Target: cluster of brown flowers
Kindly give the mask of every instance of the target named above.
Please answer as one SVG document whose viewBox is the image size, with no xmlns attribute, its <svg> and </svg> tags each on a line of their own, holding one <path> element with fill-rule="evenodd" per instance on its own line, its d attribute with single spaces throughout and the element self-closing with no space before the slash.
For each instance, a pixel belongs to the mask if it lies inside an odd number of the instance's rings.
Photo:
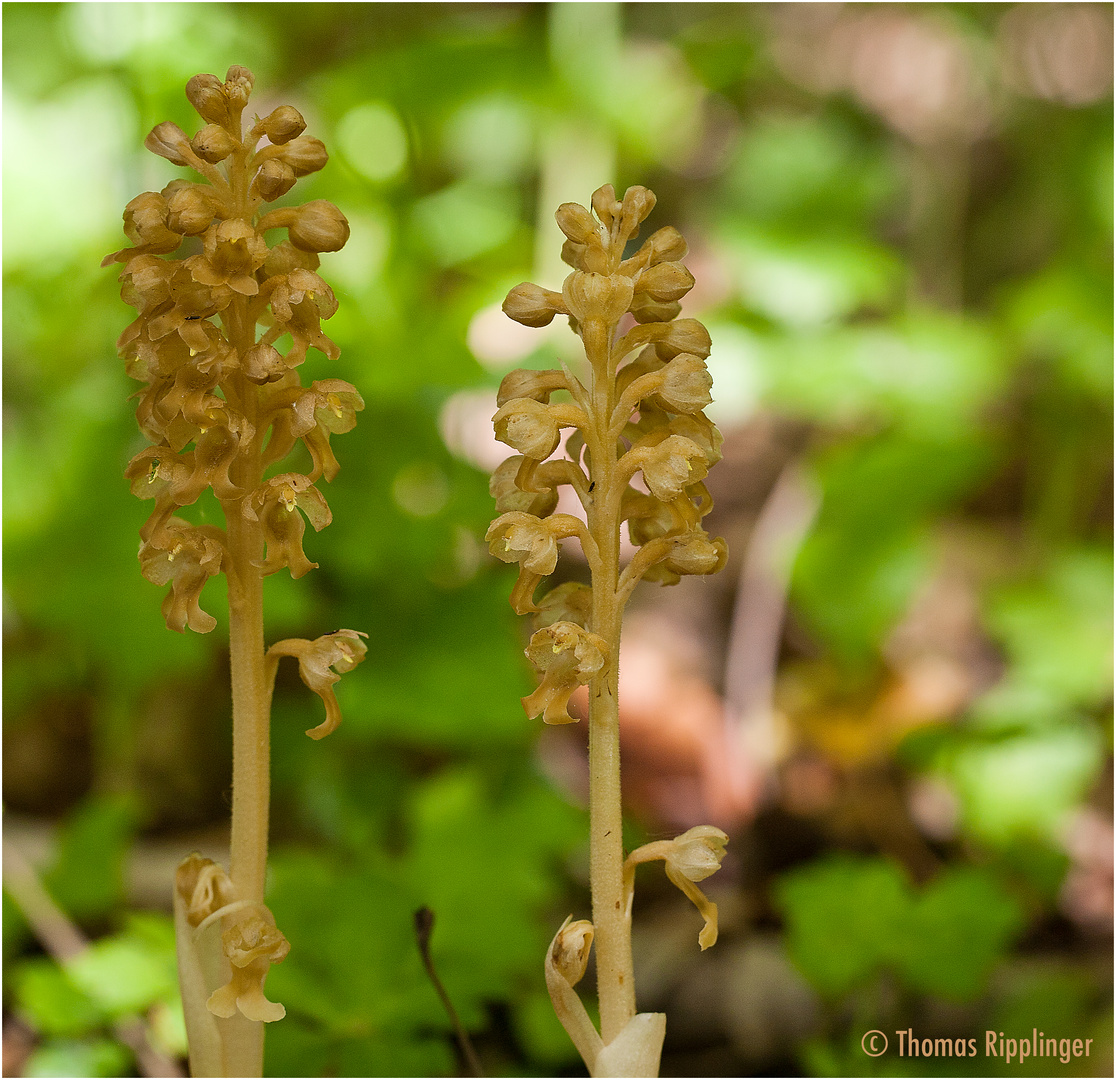
<svg viewBox="0 0 1116 1080">
<path fill-rule="evenodd" d="M 364 403 L 354 386 L 335 378 L 302 385 L 298 371 L 312 346 L 334 360 L 340 352 L 321 327 L 338 307 L 333 292 L 318 273 L 319 253 L 340 250 L 350 235 L 346 218 L 328 201 L 268 209 L 302 177 L 323 168 L 329 156 L 296 109 L 286 105 L 246 124 L 242 118 L 255 80 L 249 70 L 234 65 L 224 78 L 200 74 L 188 82 L 186 95 L 205 123 L 191 138 L 172 122 L 159 123 L 146 139 L 147 149 L 198 174 L 200 181 L 176 179 L 160 191 L 140 194 L 124 210 L 124 229 L 132 245 L 108 256 L 103 264 L 122 263 L 122 295 L 139 313 L 117 342 L 129 374 L 144 384 L 137 409 L 138 426 L 151 443 L 125 469 L 137 497 L 154 500 L 154 510 L 142 528 L 139 558 L 146 579 L 170 587 L 162 608 L 169 629 L 210 632 L 217 623 L 199 604 L 207 580 L 224 572 L 229 582 L 233 725 L 233 794 L 230 870 L 193 857 L 184 863 L 177 878 L 180 972 L 201 971 L 194 951 L 219 949 L 217 969 L 207 961 L 205 979 L 182 976 L 192 1063 L 207 1075 L 261 1075 L 262 1032 L 236 1027 L 213 1029 L 211 1015 L 273 1022 L 285 1011 L 263 995 L 268 968 L 285 957 L 290 947 L 263 902 L 267 852 L 270 701 L 280 657 L 297 657 L 302 678 L 326 705 L 326 722 L 307 733 L 321 739 L 341 722 L 333 684 L 366 656 L 363 635 L 348 629 L 310 640 L 288 639 L 264 650 L 261 578 L 287 567 L 296 579 L 315 567 L 302 548 L 307 521 L 317 531 L 331 522 L 331 512 L 316 482 L 333 480 L 340 468 L 330 445 L 331 435 L 351 430 Z M 178 512 L 197 501 L 208 487 L 222 506 L 226 525 L 193 524 Z M 269 475 L 302 440 L 309 454 L 311 471 Z M 223 928 L 219 941 L 201 933 L 218 920 Z M 227 981 L 215 989 L 209 977 L 223 967 Z M 285 229 L 287 237 L 269 245 L 266 234 Z"/>
<path fill-rule="evenodd" d="M 640 577 L 672 585 L 684 574 L 710 574 L 725 565 L 725 541 L 708 537 L 700 523 L 713 505 L 703 478 L 720 456 L 721 434 L 701 410 L 710 403 L 709 334 L 698 320 L 680 318 L 680 300 L 695 282 L 680 261 L 687 244 L 673 226 L 659 229 L 628 259 L 622 258 L 625 246 L 656 203 L 652 192 L 633 186 L 619 202 L 608 184 L 591 198 L 598 220 L 579 204 L 564 204 L 555 216 L 567 239 L 562 258 L 574 268 L 560 294 L 525 282 L 507 294 L 504 312 L 525 326 L 542 327 L 560 313 L 582 338 L 594 373 L 590 389 L 567 370 L 513 371 L 502 382 L 493 419 L 497 437 L 518 452 L 495 471 L 490 487 L 500 513 L 487 534 L 492 555 L 521 565 L 511 604 L 518 613 L 539 612 L 533 597 L 540 580 L 556 569 L 559 539 L 578 535 L 592 570 L 599 570 L 601 553 L 592 525 L 606 513 L 617 528 L 626 520 L 631 541 L 640 550 L 618 582 L 621 606 Z M 541 617 L 527 654 L 544 680 L 539 692 L 523 700 L 529 712 L 551 723 L 571 722 L 564 705 L 576 684 L 588 682 L 602 667 L 608 643 L 587 630 L 591 599 L 576 599 L 577 586 L 563 586 L 541 602 L 558 613 Z M 559 484 L 572 485 L 590 517 L 589 529 L 575 516 L 555 513 Z M 547 461 L 559 446 L 564 428 L 574 429 L 566 440 L 566 457 Z M 617 337 L 616 327 L 629 312 L 635 324 Z M 566 390 L 572 402 L 551 402 L 553 393 Z M 642 473 L 644 492 L 631 484 L 636 473 Z M 561 701 L 550 690 L 560 687 Z"/>
<path fill-rule="evenodd" d="M 589 378 L 584 382 L 568 369 L 511 372 L 500 385 L 493 421 L 497 438 L 517 452 L 496 468 L 490 487 L 499 515 L 486 533 L 492 555 L 521 569 L 510 599 L 517 614 L 536 613 L 535 630 L 525 653 L 541 678 L 536 692 L 522 699 L 528 715 L 550 724 L 573 723 L 567 703 L 578 685 L 589 685 L 590 807 L 590 873 L 594 920 L 567 921 L 552 944 L 545 963 L 547 986 L 556 1012 L 593 1076 L 656 1076 L 666 1017 L 636 1012 L 630 934 L 635 865 L 664 859 L 668 876 L 698 907 L 706 922 L 698 940 L 703 950 L 717 940 L 716 908 L 694 884 L 719 868 L 727 836 L 711 826 L 701 826 L 676 839 L 645 846 L 623 858 L 620 784 L 617 669 L 623 608 L 640 579 L 675 585 L 683 575 L 716 573 L 726 562 L 726 544 L 707 535 L 701 523 L 713 504 L 703 479 L 720 457 L 721 435 L 702 410 L 711 402 L 710 337 L 699 321 L 681 317 L 680 301 L 695 281 L 680 261 L 688 249 L 673 227 L 658 229 L 627 259 L 624 250 L 655 205 L 655 196 L 642 186 L 629 188 L 621 201 L 608 184 L 592 195 L 592 210 L 567 202 L 555 215 L 566 240 L 561 257 L 573 268 L 559 293 L 525 282 L 510 291 L 502 308 L 524 326 L 542 327 L 564 314 L 584 347 Z M 590 570 L 592 586 L 566 582 L 535 601 L 537 586 L 556 569 L 560 540 L 578 537 Z M 592 947 L 596 949 L 601 1026 L 599 1035 L 575 991 Z M 557 511 L 559 484 L 571 486 L 585 510 L 585 519 Z M 625 568 L 620 566 L 620 530 L 625 521 L 636 552 Z M 564 439 L 565 455 L 552 459 Z"/>
<path fill-rule="evenodd" d="M 172 586 L 162 609 L 170 629 L 208 632 L 217 624 L 198 604 L 207 579 L 226 569 L 227 540 L 223 529 L 193 525 L 176 514 L 211 487 L 227 513 L 261 523 L 267 546 L 265 574 L 287 567 L 296 578 L 313 568 L 302 548 L 306 520 L 318 531 L 331 521 L 330 510 L 314 481 L 333 478 L 339 468 L 330 447 L 330 435 L 351 430 L 364 403 L 353 385 L 333 378 L 302 387 L 297 370 L 312 345 L 334 359 L 339 351 L 320 326 L 338 307 L 333 292 L 318 274 L 319 253 L 340 250 L 349 236 L 348 222 L 335 206 L 322 200 L 261 213 L 262 208 L 290 190 L 298 178 L 322 168 L 329 157 L 321 141 L 304 133 L 305 122 L 296 109 L 282 105 L 242 133 L 242 115 L 254 82 L 249 70 L 234 65 L 223 82 L 213 75 L 197 75 L 187 85 L 187 96 L 206 123 L 191 139 L 173 122 L 159 123 L 146 139 L 147 148 L 177 165 L 192 168 L 204 181 L 173 180 L 162 191 L 139 194 L 124 210 L 125 232 L 134 245 L 109 255 L 104 263 L 123 262 L 122 295 L 139 313 L 117 343 L 130 375 L 144 383 L 137 409 L 138 426 L 153 444 L 134 457 L 126 471 L 137 497 L 155 500 L 155 509 L 141 531 L 140 562 L 148 580 Z M 285 458 L 300 438 L 308 448 L 314 465 L 309 475 L 286 473 L 263 480 L 263 469 Z M 286 228 L 287 238 L 269 247 L 266 233 Z"/>
</svg>

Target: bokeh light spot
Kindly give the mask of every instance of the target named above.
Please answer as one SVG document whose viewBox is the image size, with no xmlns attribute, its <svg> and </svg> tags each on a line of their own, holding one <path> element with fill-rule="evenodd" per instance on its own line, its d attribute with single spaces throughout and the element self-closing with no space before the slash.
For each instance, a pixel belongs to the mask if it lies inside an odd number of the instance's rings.
<svg viewBox="0 0 1116 1080">
<path fill-rule="evenodd" d="M 388 103 L 372 101 L 357 106 L 346 113 L 337 126 L 337 138 L 344 156 L 361 175 L 370 180 L 381 182 L 395 178 L 406 165 L 408 154 L 408 142 L 405 129 L 395 110 Z"/>
</svg>

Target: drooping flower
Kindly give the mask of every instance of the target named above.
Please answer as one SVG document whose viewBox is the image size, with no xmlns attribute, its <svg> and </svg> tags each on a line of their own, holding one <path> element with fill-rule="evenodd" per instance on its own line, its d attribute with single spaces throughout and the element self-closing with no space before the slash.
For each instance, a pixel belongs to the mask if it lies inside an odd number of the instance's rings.
<svg viewBox="0 0 1116 1080">
<path fill-rule="evenodd" d="M 227 1019 L 239 1013 L 251 1021 L 273 1022 L 285 1017 L 285 1008 L 280 1004 L 269 1001 L 264 994 L 263 983 L 271 964 L 281 962 L 289 952 L 290 944 L 274 924 L 269 911 L 258 904 L 252 911 L 222 933 L 222 944 L 232 970 L 230 982 L 213 992 L 206 1004 L 210 1012 L 219 1017 Z"/>
<path fill-rule="evenodd" d="M 221 571 L 225 553 L 223 531 L 212 526 L 194 526 L 180 518 L 170 517 L 159 534 L 141 545 L 139 556 L 143 576 L 155 584 L 172 586 L 163 603 L 162 610 L 168 628 L 182 633 L 187 626 L 199 633 L 208 633 L 216 627 L 217 620 L 200 608 L 200 594 L 208 579 Z"/>
<path fill-rule="evenodd" d="M 662 859 L 665 863 L 665 870 L 669 880 L 693 902 L 703 917 L 704 925 L 698 939 L 702 952 L 716 943 L 718 932 L 718 918 L 717 905 L 708 899 L 695 883 L 704 880 L 718 870 L 724 857 L 728 836 L 721 830 L 709 824 L 694 827 L 672 840 L 649 843 L 630 853 L 624 865 L 625 888 L 629 914 L 631 909 L 635 866 L 640 863 Z"/>
<path fill-rule="evenodd" d="M 609 644 L 601 637 L 572 622 L 558 621 L 539 629 L 531 638 L 526 654 L 542 681 L 534 693 L 521 700 L 530 719 L 541 715 L 545 724 L 577 723 L 577 719 L 568 714 L 569 698 L 578 685 L 588 684 L 606 665 L 609 654 Z"/>
<path fill-rule="evenodd" d="M 269 575 L 287 566 L 296 580 L 319 565 L 309 561 L 303 550 L 302 543 L 307 519 L 317 532 L 333 520 L 328 504 L 309 478 L 299 474 L 287 473 L 271 478 L 242 502 L 242 512 L 247 519 L 262 521 L 267 556 L 261 566 L 264 575 Z M 295 509 L 306 515 L 305 519 Z"/>
<path fill-rule="evenodd" d="M 521 568 L 520 575 L 511 597 L 512 606 L 519 615 L 538 610 L 531 599 L 540 580 L 554 571 L 558 556 L 558 540 L 578 533 L 584 529 L 582 523 L 571 515 L 557 514 L 543 520 L 522 512 L 508 512 L 493 521 L 485 537 L 491 553 L 504 562 L 520 562 Z"/>
<path fill-rule="evenodd" d="M 340 468 L 330 446 L 330 435 L 349 432 L 356 426 L 356 413 L 364 409 L 364 400 L 353 385 L 340 379 L 314 381 L 308 389 L 300 393 L 291 407 L 292 418 L 289 430 L 294 437 L 301 437 L 310 452 L 314 467 L 309 479 L 314 480 L 323 474 L 327 481 L 333 481 Z"/>
<path fill-rule="evenodd" d="M 366 634 L 346 628 L 310 641 L 305 639 L 288 639 L 275 643 L 268 651 L 268 656 L 278 662 L 278 658 L 288 656 L 298 658 L 300 677 L 307 687 L 321 697 L 326 709 L 326 720 L 318 726 L 305 732 L 309 737 L 318 740 L 332 733 L 340 724 L 342 717 L 333 687 L 343 674 L 351 670 L 366 657 L 367 647 L 362 639 L 367 638 Z"/>
</svg>

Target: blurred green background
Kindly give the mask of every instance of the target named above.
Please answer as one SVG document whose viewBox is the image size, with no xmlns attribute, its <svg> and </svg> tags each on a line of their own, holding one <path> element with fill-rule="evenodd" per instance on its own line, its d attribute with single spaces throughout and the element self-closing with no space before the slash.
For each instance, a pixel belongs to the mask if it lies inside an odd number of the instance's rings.
<svg viewBox="0 0 1116 1080">
<path fill-rule="evenodd" d="M 490 1075 L 581 1075 L 580 1063 L 551 1013 L 542 978 L 542 951 L 566 913 L 588 914 L 583 764 L 577 734 L 540 732 L 517 702 L 533 686 L 507 596 L 515 574 L 485 553 L 494 387 L 514 365 L 550 367 L 571 341 L 508 324 L 494 306 L 518 281 L 561 282 L 554 208 L 605 183 L 649 185 L 660 199 L 648 226 L 677 225 L 688 238 L 697 287 L 685 303 L 713 335 L 714 416 L 727 436 L 709 531 L 727 535 L 733 557 L 721 577 L 636 593 L 625 656 L 663 692 L 624 716 L 631 845 L 712 818 L 730 828 L 730 858 L 709 892 L 722 906 L 722 941 L 699 956 L 696 913 L 652 870 L 641 873 L 634 928 L 641 1008 L 669 1011 L 663 1075 L 1111 1075 L 1112 849 L 1112 6 L 1105 4 L 8 4 L 4 5 L 4 559 L 5 735 L 4 1074 L 36 1076 L 136 1075 L 124 1028 L 137 1015 L 164 1054 L 183 1052 L 168 909 L 172 868 L 192 848 L 222 857 L 230 787 L 226 620 L 209 636 L 169 633 L 134 556 L 145 513 L 120 473 L 142 444 L 113 342 L 131 317 L 101 256 L 119 246 L 123 204 L 179 172 L 141 149 L 145 132 L 165 118 L 197 130 L 182 89 L 189 76 L 244 63 L 257 74 L 254 110 L 294 103 L 332 155 L 290 198 L 334 200 L 353 225 L 348 248 L 322 260 L 341 307 L 327 329 L 343 350 L 336 364 L 312 353 L 306 377 L 353 381 L 368 403 L 354 432 L 338 439 L 332 527 L 306 541 L 315 574 L 267 579 L 268 639 L 355 627 L 369 633 L 368 661 L 339 685 L 345 724 L 322 744 L 305 739 L 320 704 L 284 669 L 274 712 L 272 907 L 293 948 L 267 984 L 289 1015 L 267 1031 L 271 1075 L 452 1075 L 459 1069 L 448 1025 L 413 945 L 412 911 L 434 909 L 433 957 Z M 93 943 L 62 968 L 26 922 L 29 872 Z M 1093 1040 L 1089 1057 L 1007 1063 L 982 1052 L 988 1030 Z M 976 1060 L 899 1058 L 893 1031 L 976 1040 Z M 868 1059 L 859 1040 L 872 1027 L 890 1033 L 890 1051 Z M 746 728 L 741 758 L 718 752 Z"/>
</svg>

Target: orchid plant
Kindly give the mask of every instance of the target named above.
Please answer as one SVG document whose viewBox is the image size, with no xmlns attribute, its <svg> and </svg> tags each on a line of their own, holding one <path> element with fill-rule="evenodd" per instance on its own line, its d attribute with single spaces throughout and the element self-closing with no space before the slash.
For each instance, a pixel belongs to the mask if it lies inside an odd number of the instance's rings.
<svg viewBox="0 0 1116 1080">
<path fill-rule="evenodd" d="M 681 262 L 688 248 L 672 226 L 658 229 L 627 259 L 625 247 L 655 206 L 655 196 L 643 187 L 630 187 L 620 201 L 609 184 L 592 194 L 592 210 L 570 202 L 559 207 L 555 219 L 567 238 L 561 257 L 573 268 L 559 293 L 526 282 L 511 290 L 502 307 L 509 317 L 529 327 L 544 327 L 564 314 L 584 347 L 588 380 L 581 381 L 569 368 L 511 372 L 500 386 L 494 423 L 497 437 L 517 452 L 494 472 L 490 487 L 500 513 L 486 534 L 493 556 L 521 567 L 510 601 L 517 614 L 535 614 L 535 631 L 525 652 L 541 679 L 537 690 L 522 700 L 528 715 L 551 725 L 577 722 L 567 709 L 577 686 L 589 686 L 590 874 L 593 920 L 565 921 L 547 952 L 544 977 L 556 1012 L 593 1076 L 657 1076 L 666 1015 L 636 1012 L 630 930 L 636 865 L 653 860 L 664 860 L 668 877 L 696 904 L 705 921 L 698 940 L 703 950 L 717 941 L 717 909 L 695 884 L 719 869 L 728 837 L 714 826 L 698 826 L 673 840 L 652 842 L 624 856 L 622 841 L 618 695 L 618 660 L 623 609 L 641 579 L 675 585 L 683 575 L 715 573 L 725 565 L 726 543 L 709 537 L 700 524 L 713 505 L 703 478 L 720 457 L 721 435 L 702 410 L 711 401 L 710 336 L 699 321 L 680 318 L 680 300 L 695 282 Z M 592 586 L 566 582 L 535 601 L 537 586 L 556 569 L 561 539 L 578 540 L 590 569 Z M 595 943 L 601 1027 L 598 1033 L 575 990 Z M 571 486 L 585 514 L 556 513 L 559 485 Z M 621 567 L 620 532 L 624 521 L 636 553 Z M 565 456 L 552 457 L 565 437 Z"/>
<path fill-rule="evenodd" d="M 140 531 L 141 573 L 155 584 L 170 586 L 162 608 L 168 629 L 209 633 L 218 622 L 199 605 L 204 585 L 220 572 L 228 579 L 233 728 L 233 794 L 229 869 L 194 854 L 179 866 L 174 887 L 179 971 L 194 1076 L 262 1076 L 264 1023 L 283 1018 L 284 1007 L 265 998 L 264 981 L 269 971 L 291 948 L 264 902 L 268 839 L 270 702 L 280 657 L 296 657 L 302 679 L 325 703 L 326 720 L 306 733 L 317 740 L 335 730 L 341 718 L 333 686 L 366 655 L 362 633 L 345 629 L 317 638 L 264 643 L 263 578 L 285 568 L 297 579 L 316 567 L 303 550 L 306 521 L 317 531 L 330 523 L 331 512 L 316 482 L 335 478 L 339 468 L 329 438 L 352 429 L 364 402 L 354 386 L 335 378 L 302 385 L 297 371 L 312 346 L 334 361 L 340 352 L 320 326 L 338 307 L 334 294 L 319 274 L 319 253 L 339 250 L 350 236 L 345 216 L 326 200 L 268 210 L 301 177 L 323 168 L 329 155 L 295 108 L 283 105 L 262 118 L 243 119 L 255 79 L 246 67 L 232 66 L 224 79 L 204 73 L 189 80 L 185 93 L 204 123 L 192 138 L 172 122 L 159 123 L 146 139 L 146 148 L 202 178 L 172 180 L 162 191 L 139 194 L 124 210 L 124 229 L 132 245 L 107 256 L 103 264 L 123 263 L 122 295 L 139 313 L 117 342 L 129 374 L 140 382 L 136 420 L 150 444 L 133 458 L 125 472 L 139 498 L 155 500 L 153 512 Z M 224 511 L 225 527 L 190 522 L 179 513 L 210 488 Z M 300 439 L 310 455 L 310 472 L 276 472 Z M 285 229 L 287 238 L 269 245 L 267 234 Z"/>
</svg>

